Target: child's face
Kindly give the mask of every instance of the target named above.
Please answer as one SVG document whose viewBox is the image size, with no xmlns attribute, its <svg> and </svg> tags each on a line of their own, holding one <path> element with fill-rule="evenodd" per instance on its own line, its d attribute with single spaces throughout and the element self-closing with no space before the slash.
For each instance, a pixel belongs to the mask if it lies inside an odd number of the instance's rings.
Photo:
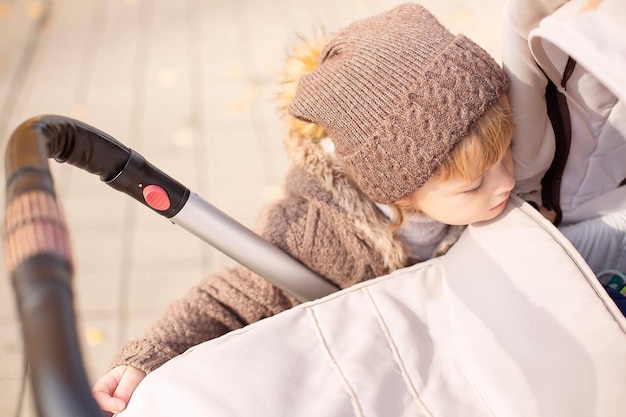
<svg viewBox="0 0 626 417">
<path fill-rule="evenodd" d="M 512 155 L 509 149 L 497 163 L 481 175 L 469 181 L 457 176 L 443 181 L 435 179 L 431 179 L 403 203 L 408 205 L 413 209 L 423 212 L 434 219 L 446 224 L 455 225 L 466 225 L 471 223 L 493 219 L 503 211 L 514 184 Z"/>
</svg>

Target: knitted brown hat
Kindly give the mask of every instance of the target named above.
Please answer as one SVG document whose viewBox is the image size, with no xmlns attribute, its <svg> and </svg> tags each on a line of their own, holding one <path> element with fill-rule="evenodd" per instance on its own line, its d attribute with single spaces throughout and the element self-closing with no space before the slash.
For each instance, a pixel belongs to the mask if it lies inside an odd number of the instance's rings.
<svg viewBox="0 0 626 417">
<path fill-rule="evenodd" d="M 288 111 L 297 118 L 323 126 L 334 143 L 336 154 L 342 162 L 345 171 L 368 197 L 379 203 L 390 203 L 408 196 L 421 187 L 438 168 L 454 146 L 466 136 L 471 126 L 508 89 L 508 80 L 500 67 L 488 53 L 463 35 L 454 36 L 427 10 L 417 4 L 406 4 L 379 15 L 351 24 L 339 32 L 322 51 L 318 67 L 300 79 L 295 96 Z"/>
</svg>

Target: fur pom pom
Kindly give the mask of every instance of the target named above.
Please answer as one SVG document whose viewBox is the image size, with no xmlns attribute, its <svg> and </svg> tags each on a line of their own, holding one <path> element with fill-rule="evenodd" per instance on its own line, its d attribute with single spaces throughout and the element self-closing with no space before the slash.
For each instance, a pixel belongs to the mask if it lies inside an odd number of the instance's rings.
<svg viewBox="0 0 626 417">
<path fill-rule="evenodd" d="M 289 130 L 288 137 L 306 137 L 315 140 L 325 137 L 326 133 L 324 128 L 313 123 L 303 121 L 291 116 L 288 112 L 288 108 L 295 95 L 298 83 L 302 76 L 316 69 L 318 65 L 321 53 L 329 40 L 328 36 L 323 32 L 315 35 L 310 39 L 306 39 L 300 36 L 289 52 L 286 59 L 282 78 L 281 87 L 278 96 L 279 106 Z"/>
</svg>

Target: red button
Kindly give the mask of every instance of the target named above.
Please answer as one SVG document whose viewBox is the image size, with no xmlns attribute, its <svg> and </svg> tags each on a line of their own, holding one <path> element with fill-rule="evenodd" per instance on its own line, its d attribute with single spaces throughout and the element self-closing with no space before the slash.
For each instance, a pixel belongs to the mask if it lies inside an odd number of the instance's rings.
<svg viewBox="0 0 626 417">
<path fill-rule="evenodd" d="M 162 211 L 167 210 L 170 206 L 170 200 L 168 195 L 166 191 L 161 187 L 157 185 L 149 185 L 143 188 L 143 196 L 145 200 L 148 205 L 156 210 Z"/>
</svg>

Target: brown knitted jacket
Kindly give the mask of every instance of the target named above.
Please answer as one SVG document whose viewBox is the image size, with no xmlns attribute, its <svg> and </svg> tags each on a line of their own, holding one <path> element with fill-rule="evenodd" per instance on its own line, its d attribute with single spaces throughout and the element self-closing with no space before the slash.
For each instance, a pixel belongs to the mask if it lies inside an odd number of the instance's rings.
<svg viewBox="0 0 626 417">
<path fill-rule="evenodd" d="M 365 197 L 344 174 L 340 162 L 323 146 L 327 143 L 324 131 L 285 115 L 290 127 L 285 146 L 293 165 L 286 178 L 285 198 L 267 207 L 261 214 L 255 231 L 270 242 L 294 257 L 316 272 L 341 288 L 388 273 L 409 263 L 405 248 L 389 227 L 389 222 L 372 201 Z M 172 304 L 142 338 L 126 343 L 114 359 L 112 365 L 130 365 L 148 373 L 190 347 L 297 305 L 296 300 L 245 268 L 239 266 L 220 270 L 206 277 L 189 291 L 186 296 Z M 292 100 L 297 81 L 282 83 L 282 99 L 286 105 Z M 446 251 L 449 242 L 457 237 L 459 231 L 452 228 L 437 254 Z M 316 48 L 314 44 L 307 43 L 307 48 Z"/>
</svg>

